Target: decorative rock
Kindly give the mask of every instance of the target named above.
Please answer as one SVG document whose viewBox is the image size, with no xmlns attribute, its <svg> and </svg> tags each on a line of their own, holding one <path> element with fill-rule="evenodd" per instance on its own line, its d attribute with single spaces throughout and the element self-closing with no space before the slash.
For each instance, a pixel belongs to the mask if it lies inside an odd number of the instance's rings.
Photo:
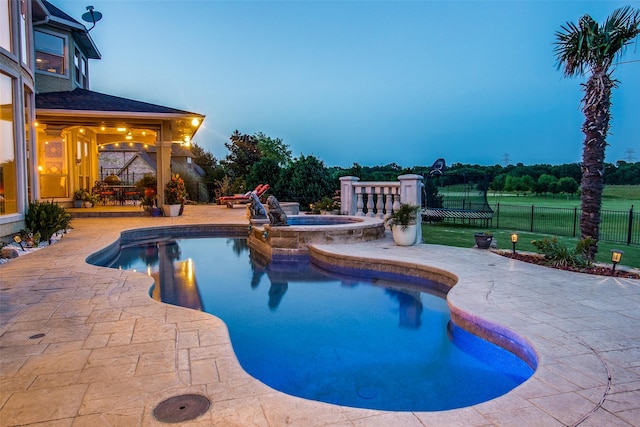
<svg viewBox="0 0 640 427">
<path fill-rule="evenodd" d="M 6 246 L 2 248 L 1 253 L 1 258 L 6 259 L 10 259 L 17 258 L 19 255 L 18 251 L 21 249 L 11 246 Z"/>
</svg>

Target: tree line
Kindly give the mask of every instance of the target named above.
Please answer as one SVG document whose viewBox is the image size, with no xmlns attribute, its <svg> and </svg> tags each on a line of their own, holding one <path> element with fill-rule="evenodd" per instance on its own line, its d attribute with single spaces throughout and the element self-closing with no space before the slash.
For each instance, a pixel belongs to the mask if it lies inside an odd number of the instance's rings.
<svg viewBox="0 0 640 427">
<path fill-rule="evenodd" d="M 271 185 L 270 193 L 281 200 L 298 201 L 303 209 L 314 202 L 334 195 L 339 188 L 339 178 L 343 176 L 357 176 L 362 181 L 395 181 L 398 175 L 409 174 L 429 175 L 432 166 L 404 167 L 395 163 L 373 166 L 365 166 L 355 163 L 350 167 L 327 167 L 321 159 L 311 155 L 292 158 L 290 147 L 279 138 L 272 138 L 260 132 L 252 135 L 243 133 L 236 130 L 225 145 L 229 152 L 227 156 L 219 161 L 211 154 L 195 143 L 192 148 L 195 163 L 203 169 L 211 197 L 248 192 L 263 182 Z M 441 185 L 470 184 L 478 188 L 497 192 L 506 191 L 537 194 L 574 194 L 578 192 L 582 173 L 580 162 L 556 165 L 544 164 L 525 165 L 521 163 L 504 166 L 499 165 L 485 166 L 474 164 L 454 163 L 446 167 Z M 606 185 L 640 185 L 640 162 L 627 162 L 621 160 L 615 163 L 604 163 L 604 177 Z"/>
</svg>

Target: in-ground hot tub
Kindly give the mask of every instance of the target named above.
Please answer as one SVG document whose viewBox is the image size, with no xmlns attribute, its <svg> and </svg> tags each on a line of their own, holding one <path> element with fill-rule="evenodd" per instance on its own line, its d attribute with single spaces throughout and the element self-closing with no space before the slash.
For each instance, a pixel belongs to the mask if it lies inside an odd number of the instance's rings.
<svg viewBox="0 0 640 427">
<path fill-rule="evenodd" d="M 385 230 L 383 220 L 378 218 L 334 215 L 294 215 L 288 217 L 288 226 L 272 226 L 268 223 L 262 224 L 257 221 L 251 222 L 248 240 L 250 246 L 268 259 L 285 260 L 303 255 L 308 255 L 308 246 L 315 244 L 346 243 L 361 242 L 375 240 L 384 237 Z"/>
</svg>

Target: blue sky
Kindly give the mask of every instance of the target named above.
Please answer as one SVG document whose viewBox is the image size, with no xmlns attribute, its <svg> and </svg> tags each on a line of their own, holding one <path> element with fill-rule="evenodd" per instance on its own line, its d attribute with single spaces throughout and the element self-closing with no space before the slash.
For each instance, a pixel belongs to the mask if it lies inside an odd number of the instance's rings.
<svg viewBox="0 0 640 427">
<path fill-rule="evenodd" d="M 296 157 L 302 154 L 318 156 L 327 166 L 382 165 L 394 162 L 402 166 L 429 165 L 439 156 L 451 163 L 503 164 L 507 155 L 510 162 L 559 164 L 581 161 L 582 145 L 581 78 L 564 78 L 553 57 L 554 33 L 567 21 L 577 22 L 586 12 L 600 23 L 615 9 L 627 5 L 640 9 L 640 1 L 305 1 L 83 0 L 51 0 L 78 21 L 90 3 L 105 16 L 91 32 L 103 59 L 90 62 L 91 90 L 196 112 L 208 116 L 194 140 L 221 160 L 228 154 L 224 144 L 235 129 L 248 134 L 259 132 L 282 139 Z M 640 41 L 629 46 L 614 75 L 622 84 L 614 91 L 611 130 L 606 157 L 608 163 L 627 158 L 631 149 L 636 162 L 640 160 Z"/>
</svg>

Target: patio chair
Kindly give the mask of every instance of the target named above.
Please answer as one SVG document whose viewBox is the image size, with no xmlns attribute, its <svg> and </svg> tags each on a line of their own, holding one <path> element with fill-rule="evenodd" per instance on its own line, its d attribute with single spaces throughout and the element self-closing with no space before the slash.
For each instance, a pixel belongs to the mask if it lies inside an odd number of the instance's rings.
<svg viewBox="0 0 640 427">
<path fill-rule="evenodd" d="M 223 196 L 218 198 L 218 204 L 226 204 L 228 208 L 233 208 L 237 204 L 247 204 L 251 202 L 250 195 L 253 193 L 259 197 L 263 195 L 269 188 L 269 184 L 260 184 L 253 190 L 241 195 Z"/>
</svg>

